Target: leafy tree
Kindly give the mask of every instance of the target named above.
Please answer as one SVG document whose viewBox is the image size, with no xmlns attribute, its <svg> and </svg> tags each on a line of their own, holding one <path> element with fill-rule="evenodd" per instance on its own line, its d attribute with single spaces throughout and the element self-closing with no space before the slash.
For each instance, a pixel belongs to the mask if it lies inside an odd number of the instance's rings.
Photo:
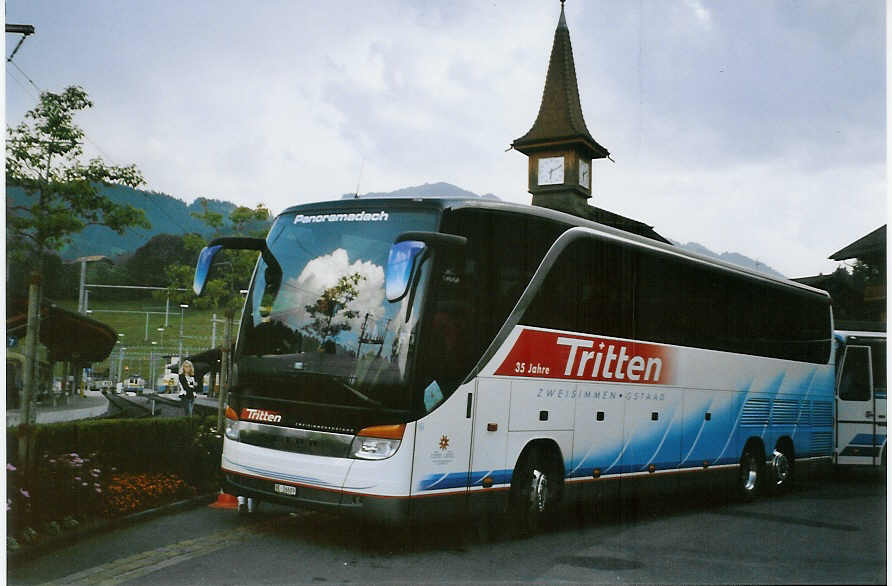
<svg viewBox="0 0 892 586">
<path fill-rule="evenodd" d="M 852 269 L 852 276 L 854 285 L 861 291 L 866 287 L 885 283 L 883 272 L 879 266 L 870 263 L 862 259 L 857 259 Z"/>
<path fill-rule="evenodd" d="M 160 234 L 153 237 L 144 245 L 137 249 L 125 264 L 131 282 L 154 286 L 167 286 L 166 274 L 167 267 L 173 263 L 178 264 L 188 264 L 192 259 L 192 255 L 187 249 L 182 235 Z"/>
<path fill-rule="evenodd" d="M 34 271 L 38 277 L 42 277 L 45 253 L 60 249 L 88 225 L 103 225 L 120 234 L 132 226 L 150 227 L 143 211 L 128 205 L 120 205 L 100 193 L 96 186 L 104 184 L 117 184 L 136 187 L 143 183 L 143 178 L 135 165 L 123 166 L 109 165 L 97 157 L 85 163 L 81 162 L 83 132 L 74 122 L 74 114 L 93 106 L 83 88 L 72 86 L 60 93 L 42 92 L 37 105 L 25 115 L 25 120 L 13 128 L 7 127 L 5 170 L 7 185 L 20 185 L 27 197 L 27 203 L 14 203 L 7 197 L 7 242 L 23 245 L 12 251 L 13 257 L 32 256 Z M 26 346 L 24 420 L 29 424 L 32 417 L 30 398 L 36 396 L 36 342 L 39 338 L 40 315 L 38 310 L 29 312 L 28 335 Z M 39 309 L 41 297 L 40 278 L 34 280 L 33 295 L 29 294 L 29 306 Z"/>
<path fill-rule="evenodd" d="M 44 296 L 54 300 L 63 299 L 77 299 L 79 288 L 79 281 L 80 265 L 75 263 L 65 264 L 59 256 L 51 252 L 45 252 L 39 262 L 44 269 L 44 278 L 42 282 Z M 11 247 L 12 254 L 7 258 L 7 286 L 6 291 L 7 299 L 17 298 L 22 299 L 27 298 L 29 278 L 34 267 L 33 258 L 24 258 L 24 247 Z"/>
<path fill-rule="evenodd" d="M 144 181 L 135 165 L 124 166 L 108 165 L 98 157 L 85 164 L 81 161 L 83 132 L 73 121 L 74 114 L 93 105 L 82 88 L 73 85 L 61 93 L 43 92 L 37 106 L 26 114 L 24 121 L 14 128 L 7 127 L 6 180 L 8 184 L 20 186 L 30 198 L 29 204 L 19 205 L 7 201 L 7 229 L 19 243 L 30 242 L 29 252 L 19 249 L 16 253 L 30 252 L 39 256 L 47 251 L 59 249 L 71 240 L 71 235 L 79 232 L 89 225 L 103 225 L 120 234 L 131 227 L 149 228 L 144 211 L 129 205 L 120 205 L 100 193 L 96 186 L 100 184 L 119 184 L 137 188 Z"/>
<path fill-rule="evenodd" d="M 168 264 L 166 268 L 168 291 L 159 293 L 159 297 L 169 294 L 172 302 L 190 304 L 197 308 L 217 309 L 223 312 L 233 312 L 241 307 L 243 299 L 239 290 L 247 289 L 257 256 L 257 252 L 225 250 L 218 254 L 204 293 L 201 298 L 193 298 L 191 288 L 194 271 L 194 260 L 208 241 L 199 234 L 188 234 L 183 236 L 183 243 L 189 262 Z M 221 213 L 210 210 L 206 200 L 198 200 L 204 211 L 191 214 L 216 230 L 214 236 L 222 235 L 224 231 L 231 235 L 263 237 L 268 229 L 270 213 L 261 203 L 254 208 L 239 206 L 228 215 L 230 229 L 226 229 L 226 219 Z M 189 292 L 177 291 L 178 287 L 191 290 Z"/>
</svg>

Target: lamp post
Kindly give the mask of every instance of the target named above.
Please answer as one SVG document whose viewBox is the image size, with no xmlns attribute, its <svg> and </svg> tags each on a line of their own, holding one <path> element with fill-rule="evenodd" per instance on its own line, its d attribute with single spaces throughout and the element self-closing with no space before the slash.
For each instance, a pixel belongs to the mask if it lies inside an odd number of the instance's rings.
<svg viewBox="0 0 892 586">
<path fill-rule="evenodd" d="M 109 379 L 116 380 L 120 377 L 120 363 L 116 372 L 114 366 L 114 361 L 112 358 L 109 365 L 110 375 Z M 123 342 L 124 333 L 117 333 L 118 339 L 116 345 L 118 346 L 119 356 L 121 351 L 121 346 Z"/>
<path fill-rule="evenodd" d="M 117 374 L 120 379 L 122 386 L 123 391 L 123 384 L 124 380 L 123 371 L 123 360 L 124 352 L 126 348 L 122 346 L 119 349 L 119 353 L 118 372 Z"/>
<path fill-rule="evenodd" d="M 182 362 L 182 355 L 183 333 L 183 326 L 184 310 L 190 306 L 187 304 L 180 304 L 181 312 L 181 320 L 179 338 L 178 361 L 178 368 L 179 372 L 182 372 L 181 366 Z"/>
<path fill-rule="evenodd" d="M 150 349 L 150 365 L 151 389 L 153 393 L 156 392 L 156 383 L 154 355 L 155 346 L 159 343 L 155 341 L 150 342 L 152 346 Z"/>
</svg>

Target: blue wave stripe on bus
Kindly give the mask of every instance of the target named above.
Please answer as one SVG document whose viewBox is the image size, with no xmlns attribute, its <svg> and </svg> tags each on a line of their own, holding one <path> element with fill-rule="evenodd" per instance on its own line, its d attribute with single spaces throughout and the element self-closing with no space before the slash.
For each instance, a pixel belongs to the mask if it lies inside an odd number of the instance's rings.
<svg viewBox="0 0 892 586">
<path fill-rule="evenodd" d="M 461 472 L 450 473 L 445 475 L 440 474 L 427 476 L 421 483 L 420 490 L 438 490 L 482 486 L 483 478 L 492 477 L 494 485 L 501 485 L 510 484 L 513 473 L 510 469 L 487 471 L 474 471 L 470 473 L 471 482 L 468 481 L 469 475 Z M 701 468 L 702 463 L 679 467 L 664 463 L 657 463 L 654 471 L 679 470 L 685 470 Z M 646 468 L 642 470 L 639 465 L 625 465 L 614 468 L 613 474 L 623 474 L 647 472 Z M 570 475 L 566 478 L 577 478 L 590 477 L 593 469 L 587 468 Z M 710 466 L 738 463 L 736 458 L 724 458 L 719 460 L 709 462 Z"/>
<path fill-rule="evenodd" d="M 874 442 L 874 437 L 872 434 L 862 433 L 858 433 L 849 443 L 849 445 L 853 445 L 872 446 Z M 876 444 L 882 444 L 886 439 L 886 434 L 876 434 Z"/>
<path fill-rule="evenodd" d="M 483 479 L 487 477 L 492 477 L 494 484 L 509 484 L 514 470 L 501 469 L 503 470 L 479 471 L 472 471 L 470 474 L 471 482 L 469 482 L 469 474 L 462 472 L 455 472 L 444 475 L 438 474 L 429 476 L 422 480 L 420 487 L 421 490 L 436 490 L 458 488 L 465 488 L 469 486 L 482 486 Z"/>
<path fill-rule="evenodd" d="M 483 479 L 487 477 L 491 477 L 495 485 L 510 483 L 513 474 L 512 470 L 503 469 L 501 470 L 495 470 L 484 472 L 472 472 L 470 476 L 471 479 L 470 486 L 482 485 Z"/>
<path fill-rule="evenodd" d="M 566 462 L 567 478 L 588 478 L 597 468 L 602 476 L 647 472 L 651 464 L 655 471 L 688 470 L 701 468 L 705 462 L 709 466 L 738 464 L 743 442 L 756 432 L 769 450 L 781 435 L 792 436 L 796 457 L 829 456 L 832 425 L 832 399 L 834 377 L 831 368 L 818 367 L 801 372 L 791 373 L 785 370 L 741 382 L 737 393 L 713 396 L 703 408 L 679 418 L 676 411 L 682 406 L 674 405 L 662 415 L 665 420 L 627 439 L 617 438 L 599 445 L 590 446 L 586 452 Z M 513 469 L 432 474 L 422 480 L 419 487 L 423 491 L 480 486 L 484 478 L 491 477 L 496 485 L 510 484 Z M 743 428 L 741 420 L 747 400 L 768 400 L 765 423 Z M 784 424 L 774 423 L 774 403 L 779 397 L 796 405 L 778 405 L 778 412 Z M 711 422 L 704 423 L 703 410 L 712 413 Z M 795 409 L 795 416 L 783 410 Z M 802 413 L 815 414 L 806 418 Z M 830 417 L 822 417 L 825 410 Z"/>
</svg>

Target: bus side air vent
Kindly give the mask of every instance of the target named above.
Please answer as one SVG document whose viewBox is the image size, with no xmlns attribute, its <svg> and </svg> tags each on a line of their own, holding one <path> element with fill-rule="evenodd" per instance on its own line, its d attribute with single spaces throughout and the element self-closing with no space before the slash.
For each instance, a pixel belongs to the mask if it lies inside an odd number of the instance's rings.
<svg viewBox="0 0 892 586">
<path fill-rule="evenodd" d="M 813 401 L 812 406 L 812 420 L 811 422 L 813 426 L 831 426 L 833 423 L 833 403 L 830 401 Z"/>
<path fill-rule="evenodd" d="M 812 433 L 810 445 L 810 450 L 812 454 L 821 455 L 827 454 L 831 451 L 832 445 L 832 432 L 828 431 L 824 432 L 813 431 Z"/>
<path fill-rule="evenodd" d="M 773 425 L 790 425 L 795 424 L 799 408 L 798 401 L 794 400 L 776 399 L 772 409 L 771 421 Z"/>
<path fill-rule="evenodd" d="M 798 425 L 806 425 L 810 424 L 811 416 L 811 401 L 802 401 L 800 405 L 798 421 Z"/>
<path fill-rule="evenodd" d="M 745 402 L 739 423 L 743 426 L 763 426 L 768 424 L 771 404 L 770 398 L 750 398 Z"/>
</svg>

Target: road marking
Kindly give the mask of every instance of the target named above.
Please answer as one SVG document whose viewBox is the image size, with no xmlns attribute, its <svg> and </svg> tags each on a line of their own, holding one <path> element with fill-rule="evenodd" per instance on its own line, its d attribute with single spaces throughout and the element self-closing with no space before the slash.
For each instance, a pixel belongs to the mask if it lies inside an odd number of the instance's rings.
<svg viewBox="0 0 892 586">
<path fill-rule="evenodd" d="M 47 582 L 46 584 L 95 585 L 114 585 L 145 576 L 157 571 L 213 552 L 250 539 L 256 535 L 274 529 L 293 517 L 290 516 L 275 518 L 248 526 L 219 531 L 203 537 L 184 540 L 157 549 L 145 551 L 122 558 Z"/>
</svg>

